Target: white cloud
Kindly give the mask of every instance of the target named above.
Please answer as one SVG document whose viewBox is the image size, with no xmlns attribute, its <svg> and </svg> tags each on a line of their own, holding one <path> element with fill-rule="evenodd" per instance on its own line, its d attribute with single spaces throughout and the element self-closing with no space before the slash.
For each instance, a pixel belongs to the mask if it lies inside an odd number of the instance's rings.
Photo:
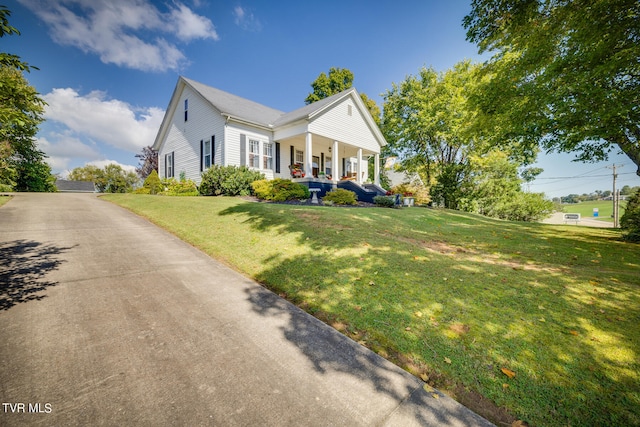
<svg viewBox="0 0 640 427">
<path fill-rule="evenodd" d="M 155 137 L 163 119 L 164 111 L 156 107 L 138 109 L 125 102 L 114 99 L 107 99 L 105 92 L 93 91 L 86 95 L 82 96 L 72 88 L 58 88 L 42 97 L 48 104 L 45 111 L 45 119 L 63 124 L 72 134 L 85 136 L 100 143 L 104 143 L 113 147 L 134 153 L 139 153 L 143 147 L 153 144 Z"/>
<path fill-rule="evenodd" d="M 253 13 L 250 9 L 245 8 L 241 6 L 236 6 L 233 11 L 233 14 L 235 18 L 235 24 L 244 30 L 254 32 L 258 32 L 262 30 L 262 25 L 260 21 Z"/>
<path fill-rule="evenodd" d="M 177 2 L 168 6 L 170 11 L 162 13 L 149 0 L 19 0 L 50 27 L 52 37 L 58 44 L 74 46 L 85 52 L 97 54 L 103 62 L 146 71 L 162 71 L 170 69 L 176 70 L 186 63 L 185 55 L 172 43 L 160 35 L 176 35 L 181 42 L 187 42 L 197 39 L 220 39 L 213 24 L 207 17 L 196 14 L 185 5 Z"/>
<path fill-rule="evenodd" d="M 136 169 L 134 166 L 122 164 L 116 161 L 112 160 L 100 160 L 96 161 L 92 161 L 87 163 L 86 165 L 91 165 L 95 166 L 99 168 L 103 168 L 108 165 L 110 164 L 114 164 L 118 165 L 126 172 L 131 172 L 136 173 Z"/>
</svg>

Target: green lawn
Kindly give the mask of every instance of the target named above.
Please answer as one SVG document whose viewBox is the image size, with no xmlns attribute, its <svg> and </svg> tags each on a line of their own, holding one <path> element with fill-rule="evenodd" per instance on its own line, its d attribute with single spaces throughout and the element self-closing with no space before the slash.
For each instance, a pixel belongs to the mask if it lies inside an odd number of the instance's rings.
<svg viewBox="0 0 640 427">
<path fill-rule="evenodd" d="M 346 334 L 445 391 L 488 417 L 486 405 L 478 405 L 478 393 L 516 417 L 537 426 L 582 425 L 640 425 L 640 246 L 621 242 L 617 230 L 582 227 L 506 222 L 458 212 L 420 208 L 406 209 L 309 207 L 248 202 L 235 198 L 190 198 L 131 195 L 109 195 L 104 198 L 131 209 L 279 293 Z M 510 422 L 507 416 L 497 417 L 493 422 Z"/>
<path fill-rule="evenodd" d="M 0 206 L 4 205 L 6 203 L 10 200 L 11 200 L 11 196 L 1 195 L 0 196 Z"/>
<path fill-rule="evenodd" d="M 574 204 L 563 204 L 564 212 L 569 213 L 580 213 L 582 218 L 591 218 L 613 223 L 613 201 L 587 201 Z M 619 218 L 621 218 L 624 213 L 626 201 L 620 201 L 619 206 Z M 598 208 L 598 216 L 596 219 L 593 215 L 593 209 Z"/>
</svg>

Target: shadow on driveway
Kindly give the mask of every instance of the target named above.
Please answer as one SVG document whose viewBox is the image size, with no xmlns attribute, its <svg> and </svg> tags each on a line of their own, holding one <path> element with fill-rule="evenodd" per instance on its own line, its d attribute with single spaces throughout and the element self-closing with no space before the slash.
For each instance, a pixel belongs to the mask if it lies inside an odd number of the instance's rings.
<svg viewBox="0 0 640 427">
<path fill-rule="evenodd" d="M 31 240 L 16 240 L 16 241 L 0 243 L 0 311 L 7 310 L 17 304 L 33 300 L 39 300 L 46 297 L 46 295 L 36 294 L 51 286 L 55 286 L 58 282 L 47 280 L 48 273 L 59 268 L 60 264 L 65 261 L 58 256 L 73 247 L 60 247 Z"/>
</svg>

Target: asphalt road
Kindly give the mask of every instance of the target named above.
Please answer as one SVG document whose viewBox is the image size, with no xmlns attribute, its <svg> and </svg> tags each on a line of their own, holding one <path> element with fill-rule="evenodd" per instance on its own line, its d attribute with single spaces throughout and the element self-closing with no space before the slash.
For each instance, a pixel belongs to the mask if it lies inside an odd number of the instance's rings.
<svg viewBox="0 0 640 427">
<path fill-rule="evenodd" d="M 436 398 L 422 388 L 422 382 L 232 270 L 148 222 L 91 194 L 18 194 L 0 209 L 0 414 L 0 425 L 119 426 L 206 426 L 421 425 L 481 426 L 489 423 L 442 394 Z"/>
</svg>

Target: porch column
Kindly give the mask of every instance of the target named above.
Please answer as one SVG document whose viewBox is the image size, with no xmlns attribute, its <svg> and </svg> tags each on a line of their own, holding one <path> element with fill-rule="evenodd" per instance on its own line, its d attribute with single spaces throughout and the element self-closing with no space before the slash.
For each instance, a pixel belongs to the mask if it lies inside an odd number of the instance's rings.
<svg viewBox="0 0 640 427">
<path fill-rule="evenodd" d="M 381 154 L 377 153 L 374 156 L 374 184 L 380 186 L 380 155 Z"/>
<path fill-rule="evenodd" d="M 334 140 L 332 150 L 332 178 L 335 183 L 340 179 L 342 173 L 343 173 L 340 169 L 341 162 L 338 156 L 339 152 L 338 143 L 339 142 Z"/>
<path fill-rule="evenodd" d="M 305 177 L 308 178 L 313 177 L 312 154 L 312 136 L 311 132 L 306 132 L 306 137 L 305 160 Z"/>
<path fill-rule="evenodd" d="M 362 184 L 362 177 L 363 173 L 362 162 L 363 164 L 362 157 L 362 148 L 358 148 L 357 155 L 357 177 L 356 181 L 358 184 Z"/>
</svg>

